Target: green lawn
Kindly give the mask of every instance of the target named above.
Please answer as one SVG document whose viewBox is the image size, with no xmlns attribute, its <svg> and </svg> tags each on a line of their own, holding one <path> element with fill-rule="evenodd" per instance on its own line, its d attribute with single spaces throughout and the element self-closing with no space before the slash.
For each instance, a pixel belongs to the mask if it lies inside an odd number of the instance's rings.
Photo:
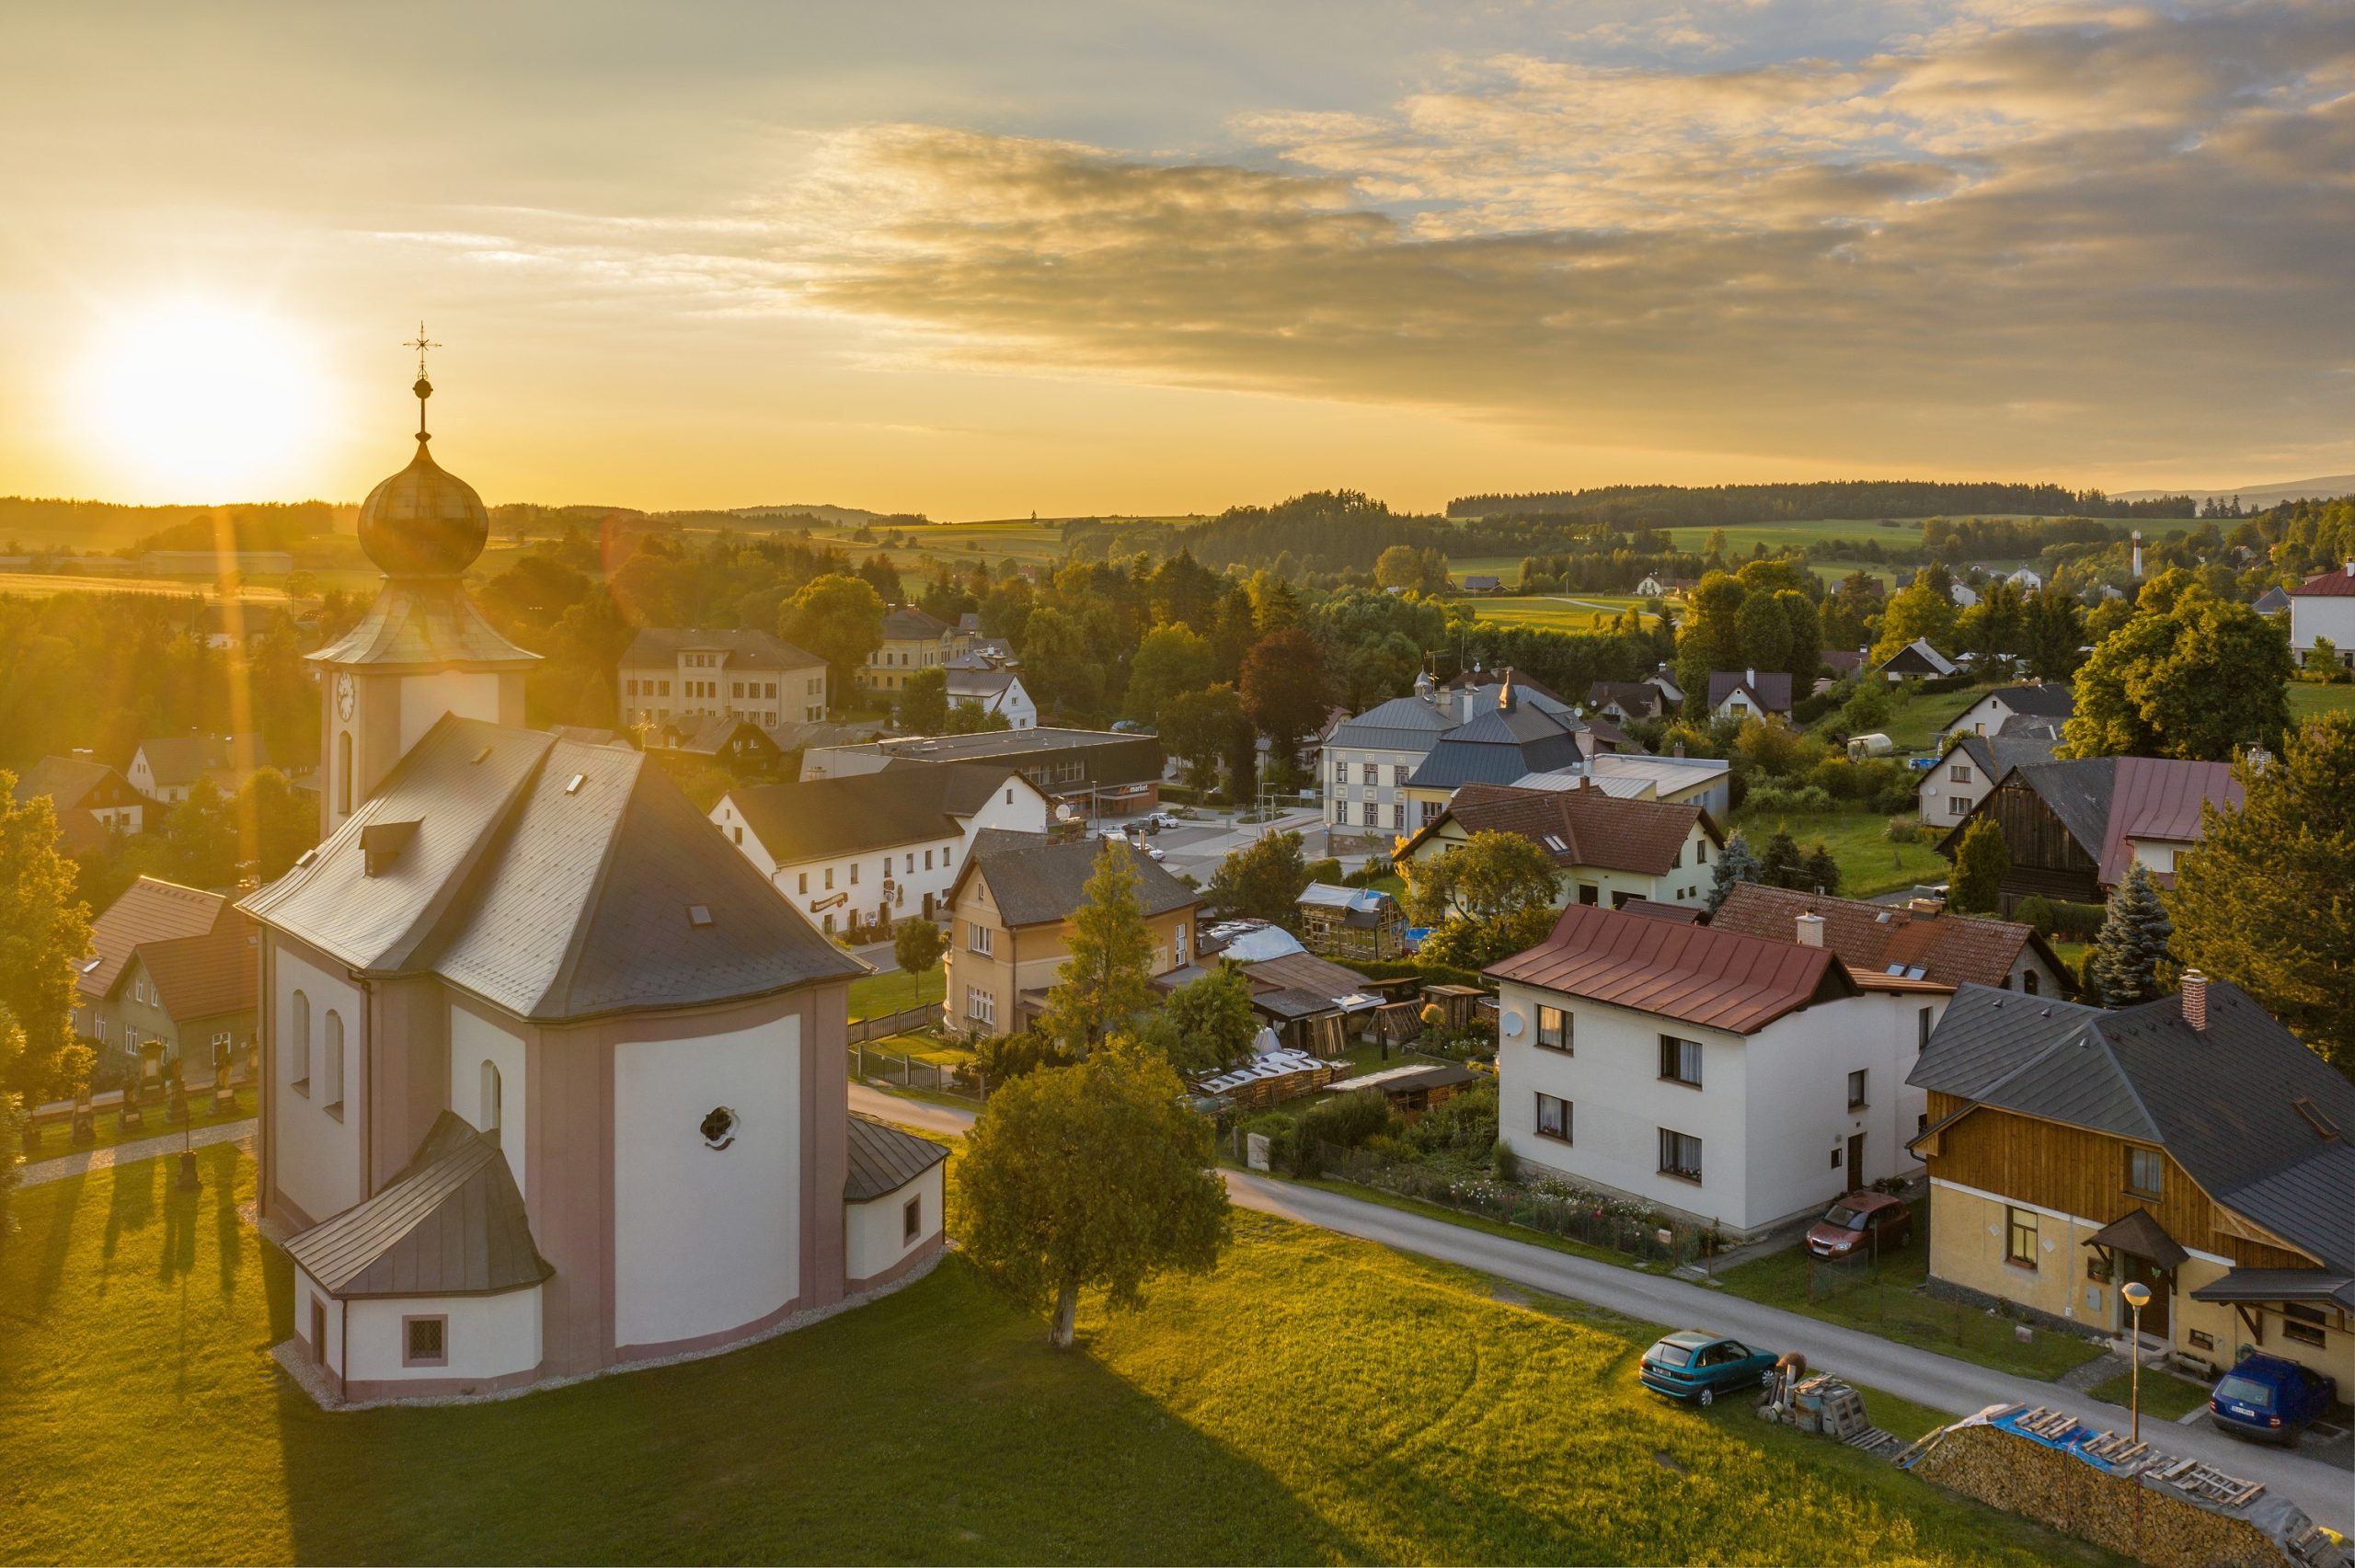
<svg viewBox="0 0 2355 1568">
<path fill-rule="evenodd" d="M 1513 596 L 1482 597 L 1463 601 L 1475 608 L 1477 620 L 1550 630 L 1579 632 L 1607 628 L 1626 609 L 1635 607 L 1641 602 L 1623 596 L 1594 595 Z M 1597 605 L 1611 606 L 1601 610 L 1590 607 Z"/>
<path fill-rule="evenodd" d="M 282 1336 L 288 1264 L 238 1219 L 254 1166 L 215 1148 L 198 1195 L 172 1191 L 168 1162 L 148 1162 L 20 1193 L 21 1230 L 1 1249 L 0 1557 L 17 1562 L 1693 1562 L 2006 1563 L 2115 1561 L 2036 1527 L 1959 1499 L 1838 1445 L 1758 1425 L 1740 1400 L 1704 1413 L 1659 1402 L 1636 1384 L 1636 1352 L 1648 1336 L 1506 1301 L 1481 1277 L 1264 1217 L 1238 1216 L 1238 1245 L 1212 1277 L 1160 1284 L 1145 1310 L 1109 1318 L 1089 1302 L 1076 1355 L 1047 1350 L 1039 1318 L 999 1297 L 959 1257 L 885 1301 L 726 1356 L 465 1407 L 327 1414 L 291 1387 L 266 1353 Z M 1884 1401 L 1898 1430 L 1927 1417 Z"/>
<path fill-rule="evenodd" d="M 2140 1382 L 2141 1409 L 2146 1421 L 2175 1422 L 2194 1411 L 2206 1409 L 2211 1388 L 2177 1376 L 2146 1368 L 2142 1372 Z M 2093 1398 L 2130 1410 L 2133 1394 L 2131 1371 L 2122 1371 L 2087 1390 Z"/>
<path fill-rule="evenodd" d="M 63 1119 L 41 1124 L 41 1148 L 27 1159 L 41 1161 L 112 1147 L 120 1143 L 178 1134 L 183 1128 L 167 1119 L 167 1102 L 158 1096 L 144 1100 L 144 1126 L 125 1130 L 121 1127 L 119 1113 L 111 1107 L 98 1110 L 95 1117 L 95 1141 L 78 1146 L 70 1141 L 70 1122 Z M 236 1108 L 215 1114 L 209 1091 L 202 1091 L 191 1097 L 192 1118 L 189 1129 L 199 1130 L 214 1125 L 253 1117 L 257 1113 L 256 1092 L 249 1086 L 239 1092 Z"/>
<path fill-rule="evenodd" d="M 1745 831 L 1753 855 L 1760 853 L 1778 826 L 1787 827 L 1803 851 L 1821 841 L 1841 868 L 1840 896 L 1866 898 L 1912 886 L 1947 881 L 1950 867 L 1936 850 L 1917 838 L 1893 844 L 1886 837 L 1888 818 L 1866 812 L 1788 813 L 1744 810 L 1734 813 L 1728 829 Z"/>
<path fill-rule="evenodd" d="M 849 990 L 849 1019 L 856 1020 L 894 1013 L 923 1005 L 937 1005 L 945 999 L 945 967 L 936 964 L 922 975 L 913 978 L 894 967 L 852 980 Z"/>
<path fill-rule="evenodd" d="M 2288 701 L 2293 717 L 2302 719 L 2333 712 L 2355 711 L 2355 684 L 2324 685 L 2295 681 L 2288 688 Z"/>
<path fill-rule="evenodd" d="M 881 1037 L 867 1043 L 868 1048 L 893 1053 L 916 1060 L 952 1068 L 974 1059 L 974 1053 L 962 1046 L 929 1034 L 902 1033 Z M 854 1056 L 858 1047 L 853 1047 Z"/>
<path fill-rule="evenodd" d="M 1810 1299 L 1810 1260 L 1803 1245 L 1794 1245 L 1717 1274 L 1718 1283 L 1731 1294 L 2017 1375 L 2051 1380 L 2105 1353 L 2101 1345 L 2039 1328 L 2028 1343 L 2018 1342 L 2010 1320 L 1922 1294 L 1929 1252 L 1926 1206 L 1916 1202 L 1913 1243 L 1882 1258 L 1876 1272 L 1857 1272 L 1858 1265 L 1821 1266 Z"/>
<path fill-rule="evenodd" d="M 1936 736 L 1992 689 L 1983 687 L 1937 692 L 1911 692 L 1899 700 L 1890 719 L 1881 729 L 1901 751 L 1927 751 L 1934 744 Z"/>
</svg>

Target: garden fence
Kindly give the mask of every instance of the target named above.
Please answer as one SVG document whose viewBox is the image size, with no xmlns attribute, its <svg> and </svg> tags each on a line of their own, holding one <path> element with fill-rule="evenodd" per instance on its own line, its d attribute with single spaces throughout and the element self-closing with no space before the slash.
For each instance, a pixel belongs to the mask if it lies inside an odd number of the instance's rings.
<svg viewBox="0 0 2355 1568">
<path fill-rule="evenodd" d="M 1688 1223 L 1623 1212 L 1599 1204 L 1591 1197 L 1554 1196 L 1488 1179 L 1467 1178 L 1386 1159 L 1368 1151 L 1319 1143 L 1318 1159 L 1324 1173 L 1380 1190 L 1495 1221 L 1518 1226 L 1624 1255 L 1636 1262 L 1676 1267 L 1693 1264 L 1706 1266 L 1714 1251 L 1707 1230 Z"/>
<path fill-rule="evenodd" d="M 864 1044 L 856 1044 L 851 1047 L 853 1077 L 911 1090 L 918 1090 L 977 1101 L 986 1099 L 987 1084 L 976 1072 L 970 1076 L 959 1069 L 936 1064 Z"/>
<path fill-rule="evenodd" d="M 941 1023 L 942 1010 L 938 1002 L 867 1018 L 849 1021 L 846 1038 L 853 1046 Z"/>
</svg>

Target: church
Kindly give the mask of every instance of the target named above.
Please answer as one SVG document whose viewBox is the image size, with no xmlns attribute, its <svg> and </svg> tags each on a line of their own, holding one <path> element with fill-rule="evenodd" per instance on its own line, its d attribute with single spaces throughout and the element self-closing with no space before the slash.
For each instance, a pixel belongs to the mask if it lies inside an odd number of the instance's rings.
<svg viewBox="0 0 2355 1568">
<path fill-rule="evenodd" d="M 461 577 L 483 549 L 490 520 L 478 494 L 429 454 L 422 363 L 416 457 L 365 498 L 359 540 L 385 578 L 373 605 L 346 636 L 314 654 L 323 701 L 322 843 L 241 906 L 260 929 L 260 1219 L 293 1258 L 292 1345 L 330 1396 L 350 1403 L 493 1392 L 722 1348 L 813 1319 L 915 1277 L 939 1256 L 945 1150 L 847 1110 L 847 984 L 864 971 L 760 876 L 656 765 L 625 744 L 589 744 L 524 726 L 524 677 L 538 657 L 509 643 L 466 597 Z"/>
</svg>

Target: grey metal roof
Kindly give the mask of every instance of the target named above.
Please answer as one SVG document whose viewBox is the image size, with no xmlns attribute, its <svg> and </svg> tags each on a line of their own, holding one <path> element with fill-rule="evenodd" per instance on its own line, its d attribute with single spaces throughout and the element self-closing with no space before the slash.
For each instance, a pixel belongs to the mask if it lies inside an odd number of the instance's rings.
<svg viewBox="0 0 2355 1568">
<path fill-rule="evenodd" d="M 1998 689 L 1985 694 L 1981 700 L 1998 699 L 2014 713 L 2063 719 L 2073 716 L 2074 707 L 2073 689 L 2065 683 L 2051 682 L 2042 684 L 2020 684 Z"/>
<path fill-rule="evenodd" d="M 1517 703 L 1512 709 L 1491 707 L 1443 735 L 1407 780 L 1411 787 L 1453 788 L 1473 783 L 1510 784 L 1528 773 L 1554 771 L 1584 761 L 1584 753 L 1569 723 L 1532 706 Z"/>
<path fill-rule="evenodd" d="M 373 666 L 395 670 L 448 670 L 478 671 L 523 669 L 539 663 L 540 656 L 516 647 L 495 629 L 466 595 L 458 578 L 388 578 L 374 601 L 351 630 L 337 642 L 305 656 L 311 661 L 332 666 Z"/>
<path fill-rule="evenodd" d="M 959 888 L 968 876 L 982 875 L 986 880 L 994 908 L 1010 927 L 1061 921 L 1085 902 L 1085 885 L 1094 871 L 1099 852 L 1108 846 L 1088 839 L 1050 844 L 1037 836 L 992 831 L 980 834 L 957 881 Z M 1200 903 L 1200 894 L 1143 855 L 1132 853 L 1139 906 L 1147 918 Z"/>
<path fill-rule="evenodd" d="M 2018 778 L 2043 799 L 2089 856 L 2098 861 L 2103 853 L 2116 777 L 2116 758 L 2049 761 L 2017 765 Z"/>
<path fill-rule="evenodd" d="M 453 1112 L 443 1111 L 408 1167 L 376 1195 L 290 1240 L 285 1251 L 321 1288 L 339 1299 L 495 1294 L 539 1284 L 556 1272 L 536 1249 L 521 1194 L 500 1148 Z"/>
<path fill-rule="evenodd" d="M 1427 752 L 1442 735 L 1458 722 L 1450 705 L 1413 696 L 1403 696 L 1388 700 L 1337 726 L 1327 738 L 1327 746 L 1360 749 Z"/>
<path fill-rule="evenodd" d="M 445 715 L 311 860 L 245 900 L 246 911 L 365 972 L 431 973 L 523 1018 L 552 1020 L 734 1000 L 864 972 L 866 967 L 826 939 L 735 850 L 658 767 L 638 753 Z M 372 823 L 417 822 L 396 857 L 368 876 L 360 841 Z M 707 909 L 709 924 L 690 923 L 688 908 Z"/>
<path fill-rule="evenodd" d="M 1907 1081 L 1914 1086 L 2163 1147 L 2211 1196 L 2338 1268 L 2355 1269 L 2355 1085 L 2335 1071 L 2236 986 L 2208 981 L 2208 1028 L 2199 1031 L 2184 1022 L 2177 995 L 2115 1013 L 1969 983 L 1960 987 Z M 2338 1131 L 2327 1138 L 2310 1116 Z"/>
<path fill-rule="evenodd" d="M 854 1111 L 849 1114 L 846 1129 L 847 1170 L 844 1196 L 847 1201 L 857 1202 L 879 1198 L 902 1186 L 948 1157 L 947 1147 L 890 1126 L 873 1116 Z"/>
<path fill-rule="evenodd" d="M 961 836 L 960 818 L 969 818 L 1003 787 L 1033 788 L 1007 765 L 981 762 L 892 762 L 879 773 L 733 789 L 728 797 L 771 857 L 782 864 L 828 858 L 880 848 L 937 843 Z"/>
<path fill-rule="evenodd" d="M 2192 1299 L 2208 1302 L 2327 1300 L 2355 1310 L 2355 1277 L 2333 1269 L 2235 1268 L 2224 1276 L 2191 1291 Z"/>
</svg>

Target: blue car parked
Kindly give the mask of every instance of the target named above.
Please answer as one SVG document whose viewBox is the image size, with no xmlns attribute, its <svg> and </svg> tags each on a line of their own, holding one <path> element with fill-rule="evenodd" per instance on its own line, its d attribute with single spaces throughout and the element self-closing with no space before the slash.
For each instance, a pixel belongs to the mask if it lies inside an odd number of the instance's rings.
<svg viewBox="0 0 2355 1568">
<path fill-rule="evenodd" d="M 2304 1426 L 2328 1411 L 2336 1398 L 2335 1379 L 2280 1357 L 2253 1353 L 2240 1360 L 2214 1387 L 2209 1405 L 2211 1420 L 2218 1429 L 2239 1436 L 2294 1445 Z"/>
<path fill-rule="evenodd" d="M 1695 1399 L 1702 1405 L 1711 1404 L 1718 1394 L 1762 1388 L 1772 1378 L 1776 1359 L 1775 1353 L 1751 1349 L 1737 1340 L 1696 1331 L 1684 1331 L 1664 1337 L 1645 1352 L 1638 1374 L 1646 1387 L 1672 1397 Z"/>
</svg>

